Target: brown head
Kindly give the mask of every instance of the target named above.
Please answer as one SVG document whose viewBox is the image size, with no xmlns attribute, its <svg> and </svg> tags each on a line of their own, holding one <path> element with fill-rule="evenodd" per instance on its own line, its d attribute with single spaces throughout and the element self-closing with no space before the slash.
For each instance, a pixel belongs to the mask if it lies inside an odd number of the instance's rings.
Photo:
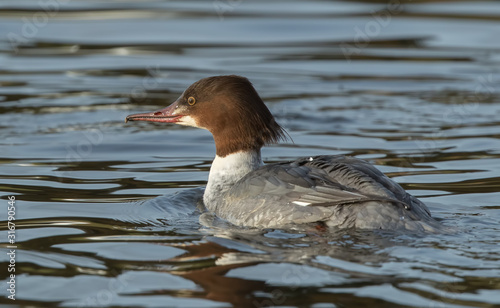
<svg viewBox="0 0 500 308">
<path fill-rule="evenodd" d="M 173 123 L 207 129 L 211 132 L 215 140 L 217 155 L 223 157 L 240 151 L 259 150 L 263 145 L 274 143 L 286 138 L 286 133 L 276 121 L 248 79 L 234 75 L 209 77 L 199 80 L 186 89 L 176 101 L 166 108 L 154 112 L 130 115 L 126 117 L 126 121 L 147 121 Z"/>
</svg>

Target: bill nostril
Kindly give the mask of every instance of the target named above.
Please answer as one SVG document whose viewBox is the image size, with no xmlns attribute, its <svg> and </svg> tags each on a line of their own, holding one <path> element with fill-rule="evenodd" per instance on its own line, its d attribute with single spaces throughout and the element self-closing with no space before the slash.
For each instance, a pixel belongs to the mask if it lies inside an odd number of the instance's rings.
<svg viewBox="0 0 500 308">
<path fill-rule="evenodd" d="M 161 113 L 163 112 L 158 112 L 160 111 L 156 112 L 152 115 L 158 116 L 163 114 Z"/>
</svg>

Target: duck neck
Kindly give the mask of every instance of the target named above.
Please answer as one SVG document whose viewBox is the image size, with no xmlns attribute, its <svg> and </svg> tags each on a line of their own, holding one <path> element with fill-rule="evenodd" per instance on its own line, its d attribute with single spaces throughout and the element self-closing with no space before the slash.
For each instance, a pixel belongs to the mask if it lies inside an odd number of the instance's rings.
<svg viewBox="0 0 500 308">
<path fill-rule="evenodd" d="M 242 151 L 234 153 L 221 157 L 217 155 L 214 160 L 211 167 L 207 185 L 204 194 L 204 203 L 208 210 L 212 211 L 216 211 L 217 206 L 222 203 L 224 196 L 233 185 L 244 176 L 250 172 L 257 169 L 263 165 L 260 152 L 260 149 L 256 150 L 248 151 Z"/>
</svg>

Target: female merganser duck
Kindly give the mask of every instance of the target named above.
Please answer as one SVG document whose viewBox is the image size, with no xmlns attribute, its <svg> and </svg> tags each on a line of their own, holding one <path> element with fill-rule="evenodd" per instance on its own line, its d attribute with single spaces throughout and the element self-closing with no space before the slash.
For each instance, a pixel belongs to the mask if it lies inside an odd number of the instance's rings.
<svg viewBox="0 0 500 308">
<path fill-rule="evenodd" d="M 399 185 L 366 161 L 347 156 L 320 156 L 300 158 L 292 162 L 264 165 L 261 158 L 261 147 L 286 138 L 284 129 L 278 124 L 248 79 L 235 75 L 207 77 L 194 83 L 171 105 L 158 111 L 127 116 L 126 121 L 144 121 L 173 123 L 207 129 L 213 135 L 216 147 L 216 156 L 212 164 L 203 199 L 206 209 L 235 225 L 262 228 L 283 228 L 301 224 L 314 223 L 330 227 L 397 230 L 434 231 L 440 226 L 431 216 L 425 204 L 409 194 Z"/>
</svg>

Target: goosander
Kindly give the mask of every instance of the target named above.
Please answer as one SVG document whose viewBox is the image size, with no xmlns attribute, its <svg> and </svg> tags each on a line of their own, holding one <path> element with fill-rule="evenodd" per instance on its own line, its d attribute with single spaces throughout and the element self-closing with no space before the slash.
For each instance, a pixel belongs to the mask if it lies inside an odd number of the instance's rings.
<svg viewBox="0 0 500 308">
<path fill-rule="evenodd" d="M 328 227 L 396 230 L 435 231 L 440 224 L 432 218 L 426 205 L 408 193 L 399 185 L 366 161 L 352 157 L 342 156 L 319 156 L 298 158 L 294 161 L 264 165 L 261 156 L 261 147 L 286 139 L 286 132 L 276 121 L 248 79 L 237 75 L 226 75 L 204 78 L 189 86 L 178 99 L 166 108 L 152 112 L 129 115 L 125 121 L 143 121 L 172 123 L 206 129 L 212 133 L 216 148 L 216 155 L 211 167 L 203 199 L 206 209 L 221 218 L 235 225 L 260 228 L 283 228 L 306 224 L 315 224 Z"/>
</svg>

